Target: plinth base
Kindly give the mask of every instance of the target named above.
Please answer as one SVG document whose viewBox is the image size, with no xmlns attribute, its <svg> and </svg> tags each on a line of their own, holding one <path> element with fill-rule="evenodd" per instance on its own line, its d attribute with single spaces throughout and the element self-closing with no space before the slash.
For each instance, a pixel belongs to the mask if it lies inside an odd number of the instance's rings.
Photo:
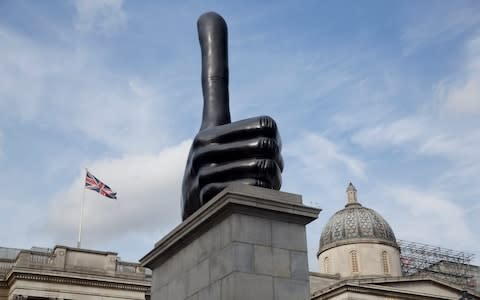
<svg viewBox="0 0 480 300">
<path fill-rule="evenodd" d="M 178 226 L 155 245 L 154 249 L 141 259 L 142 265 L 152 269 L 153 273 L 151 293 L 151 300 L 182 300 L 187 299 L 204 300 L 239 300 L 244 299 L 305 300 L 310 298 L 309 291 L 306 235 L 305 225 L 318 217 L 319 209 L 304 206 L 301 201 L 302 196 L 244 185 L 233 185 L 223 191 Z"/>
</svg>

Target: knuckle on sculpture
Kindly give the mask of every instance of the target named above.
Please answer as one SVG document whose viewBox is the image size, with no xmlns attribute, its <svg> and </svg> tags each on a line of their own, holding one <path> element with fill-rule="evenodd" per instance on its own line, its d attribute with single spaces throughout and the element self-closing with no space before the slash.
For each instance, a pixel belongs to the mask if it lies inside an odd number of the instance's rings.
<svg viewBox="0 0 480 300">
<path fill-rule="evenodd" d="M 201 131 L 195 136 L 195 137 L 193 142 L 194 146 L 201 146 L 209 144 L 212 140 L 212 135 L 215 134 L 211 131 L 213 130 L 206 129 Z"/>
<path fill-rule="evenodd" d="M 255 186 L 266 188 L 268 187 L 268 184 L 266 182 L 259 179 L 256 179 L 255 184 Z"/>
<path fill-rule="evenodd" d="M 258 169 L 259 172 L 265 172 L 270 169 L 272 165 L 271 162 L 273 161 L 266 159 L 261 159 L 257 161 L 256 165 Z"/>
<path fill-rule="evenodd" d="M 258 148 L 260 152 L 267 153 L 271 155 L 275 155 L 278 151 L 278 147 L 276 142 L 274 139 L 270 138 L 261 138 L 258 143 Z"/>
<path fill-rule="evenodd" d="M 262 128 L 275 129 L 276 129 L 276 124 L 274 120 L 269 116 L 261 116 L 260 119 L 260 125 Z"/>
<path fill-rule="evenodd" d="M 196 135 L 193 141 L 192 146 L 194 147 L 200 145 L 201 145 L 205 142 L 204 141 L 201 134 L 200 133 Z"/>
<path fill-rule="evenodd" d="M 261 138 L 258 143 L 258 146 L 260 150 L 265 150 L 270 148 L 271 146 L 270 140 L 266 138 Z"/>
</svg>

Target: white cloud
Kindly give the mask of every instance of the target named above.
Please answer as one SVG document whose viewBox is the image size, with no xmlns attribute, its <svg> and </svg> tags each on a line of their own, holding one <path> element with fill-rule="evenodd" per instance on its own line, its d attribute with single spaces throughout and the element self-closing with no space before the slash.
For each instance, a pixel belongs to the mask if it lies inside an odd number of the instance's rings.
<svg viewBox="0 0 480 300">
<path fill-rule="evenodd" d="M 480 171 L 480 132 L 476 127 L 472 127 L 443 116 L 435 116 L 433 108 L 429 107 L 424 111 L 419 112 L 409 117 L 386 121 L 374 126 L 360 129 L 352 137 L 352 141 L 371 151 L 385 148 L 395 152 L 396 160 L 400 163 L 405 160 L 401 155 L 412 156 L 425 169 L 420 172 L 426 172 L 430 169 L 435 170 L 418 185 L 400 185 L 411 178 L 395 178 L 395 183 L 378 180 L 385 188 L 378 202 L 389 215 L 389 221 L 395 224 L 394 228 L 399 238 L 439 245 L 454 249 L 470 251 L 480 248 L 480 241 L 473 232 L 478 225 L 478 220 L 468 215 L 477 209 L 475 199 L 478 194 L 478 175 Z M 382 204 L 383 198 L 394 201 L 388 205 Z M 435 162 L 433 168 L 429 162 Z"/>
<path fill-rule="evenodd" d="M 477 35 L 467 43 L 465 61 L 460 71 L 460 75 L 440 83 L 436 88 L 438 95 L 444 104 L 444 108 L 447 112 L 459 114 L 476 115 L 480 115 L 480 33 L 477 33 Z"/>
<path fill-rule="evenodd" d="M 353 134 L 352 141 L 357 144 L 361 145 L 365 147 L 371 146 L 394 145 L 400 145 L 417 140 L 424 137 L 425 122 L 423 120 L 416 118 L 406 118 L 393 121 L 390 123 L 384 124 L 380 124 L 376 126 L 364 128 Z"/>
<path fill-rule="evenodd" d="M 1 131 L 0 132 L 0 160 L 2 159 L 4 154 L 3 149 L 3 135 Z"/>
<path fill-rule="evenodd" d="M 402 39 L 405 44 L 403 51 L 405 55 L 409 55 L 415 51 L 431 45 L 440 43 L 451 40 L 464 32 L 480 23 L 480 17 L 475 7 L 461 7 L 453 3 L 445 2 L 441 5 L 428 5 L 429 13 L 425 14 L 423 9 L 418 9 L 413 15 L 414 21 L 409 23 L 406 27 L 402 35 Z"/>
<path fill-rule="evenodd" d="M 451 200 L 451 196 L 438 190 L 433 190 L 426 188 L 420 188 L 412 186 L 396 186 L 386 187 L 383 192 L 385 197 L 393 201 L 389 209 L 394 209 L 398 208 L 403 214 L 396 214 L 389 220 L 393 225 L 397 238 L 401 239 L 406 237 L 410 240 L 433 244 L 460 250 L 465 249 L 470 249 L 469 251 L 480 248 L 480 241 L 468 224 L 466 211 L 462 207 Z"/>
<path fill-rule="evenodd" d="M 413 154 L 431 156 L 439 156 L 460 164 L 469 163 L 480 166 L 476 161 L 478 161 L 480 154 L 477 150 L 480 145 L 480 132 L 474 128 L 459 128 L 453 124 L 450 124 L 451 120 L 445 119 L 439 119 L 432 115 L 425 115 L 419 113 L 411 117 L 384 122 L 372 127 L 362 128 L 353 134 L 351 140 L 355 143 L 369 149 L 376 147 L 382 148 L 391 147 Z M 457 134 L 460 129 L 463 134 Z"/>
<path fill-rule="evenodd" d="M 293 156 L 301 162 L 304 168 L 308 169 L 316 173 L 327 174 L 326 170 L 332 170 L 339 166 L 348 173 L 358 178 L 364 179 L 366 178 L 365 167 L 364 163 L 350 155 L 347 154 L 336 144 L 322 135 L 311 133 L 307 133 L 299 140 L 294 141 L 285 146 L 285 153 L 288 155 Z"/>
<path fill-rule="evenodd" d="M 3 59 L 0 62 L 0 106 L 3 111 L 16 113 L 23 119 L 29 119 L 36 115 L 39 108 L 39 99 L 45 92 L 45 88 L 43 84 L 45 76 L 55 73 L 61 63 L 66 58 L 60 53 L 47 47 L 38 47 L 28 40 L 0 26 L 0 39 L 4 42 L 0 44 L 0 54 Z"/>
<path fill-rule="evenodd" d="M 154 88 L 142 78 L 115 73 L 104 66 L 101 55 L 88 48 L 69 48 L 51 47 L 9 30 L 0 26 L 0 39 L 5 42 L 0 44 L 0 56 L 4 58 L 0 62 L 0 109 L 13 118 L 31 122 L 40 122 L 44 125 L 78 135 L 123 152 L 142 151 L 151 151 L 165 145 L 169 137 L 168 130 L 169 126 L 166 117 L 168 113 L 164 107 L 167 90 L 160 91 L 161 86 Z"/>
<path fill-rule="evenodd" d="M 478 147 L 480 147 L 480 132 L 473 130 L 466 130 L 462 135 L 457 135 L 446 133 L 440 133 L 432 134 L 429 138 L 425 138 L 418 149 L 420 153 L 439 155 L 447 157 L 455 161 L 471 161 L 472 163 L 479 158 Z"/>
<path fill-rule="evenodd" d="M 424 180 L 428 185 L 438 187 L 442 190 L 454 192 L 460 197 L 465 199 L 465 206 L 478 192 L 477 176 L 480 172 L 480 132 L 477 128 L 455 123 L 448 119 L 439 119 L 434 116 L 422 116 L 418 114 L 417 116 L 385 122 L 373 127 L 361 129 L 352 136 L 352 142 L 360 145 L 370 151 L 378 149 L 387 149 L 396 153 L 396 160 L 400 163 L 403 159 L 402 155 L 409 157 L 414 157 L 421 162 L 425 159 L 436 161 L 438 166 L 443 167 Z M 431 167 L 425 164 L 426 169 Z"/>
<path fill-rule="evenodd" d="M 453 88 L 449 93 L 446 100 L 446 105 L 447 109 L 455 112 L 464 113 L 473 113 L 477 114 L 480 113 L 480 76 L 476 76 L 469 79 L 466 83 L 459 87 Z"/>
<path fill-rule="evenodd" d="M 118 194 L 118 200 L 109 199 L 89 190 L 85 190 L 85 208 L 83 234 L 83 247 L 97 248 L 130 235 L 140 237 L 145 235 L 160 238 L 181 221 L 180 204 L 181 181 L 187 154 L 191 141 L 185 141 L 178 145 L 166 148 L 154 155 L 128 155 L 120 159 L 95 161 L 88 164 L 89 169 L 94 175 L 107 184 Z M 65 189 L 60 191 L 54 198 L 49 201 L 49 214 L 44 225 L 39 229 L 46 235 L 52 235 L 55 243 L 64 243 L 72 245 L 76 241 L 85 173 L 83 169 L 77 178 Z M 149 246 L 156 242 L 151 240 Z"/>
<path fill-rule="evenodd" d="M 75 25 L 76 29 L 82 32 L 91 32 L 109 35 L 114 33 L 122 29 L 124 29 L 127 23 L 127 16 L 123 8 L 123 0 L 77 0 L 75 3 L 77 14 Z"/>
</svg>

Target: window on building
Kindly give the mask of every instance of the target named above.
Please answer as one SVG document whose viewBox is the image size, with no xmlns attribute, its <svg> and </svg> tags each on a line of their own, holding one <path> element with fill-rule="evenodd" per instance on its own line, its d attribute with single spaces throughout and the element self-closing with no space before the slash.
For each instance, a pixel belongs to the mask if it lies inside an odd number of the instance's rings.
<svg viewBox="0 0 480 300">
<path fill-rule="evenodd" d="M 385 274 L 388 274 L 389 272 L 389 262 L 388 255 L 387 251 L 383 251 L 382 254 L 383 270 Z"/>
<path fill-rule="evenodd" d="M 357 273 L 359 272 L 358 259 L 357 255 L 357 251 L 353 250 L 355 251 L 351 251 L 351 257 L 352 267 L 352 271 L 353 273 Z"/>
<path fill-rule="evenodd" d="M 326 257 L 324 259 L 324 271 L 325 273 L 329 273 L 329 268 L 330 270 L 329 263 L 329 259 L 330 258 Z"/>
</svg>

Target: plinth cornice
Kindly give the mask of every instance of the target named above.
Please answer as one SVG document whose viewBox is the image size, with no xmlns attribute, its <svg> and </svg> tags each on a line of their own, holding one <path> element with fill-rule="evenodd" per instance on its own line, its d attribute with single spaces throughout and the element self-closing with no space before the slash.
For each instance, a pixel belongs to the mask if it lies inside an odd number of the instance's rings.
<svg viewBox="0 0 480 300">
<path fill-rule="evenodd" d="M 319 208 L 309 207 L 302 204 L 302 199 L 300 195 L 283 192 L 240 184 L 236 184 L 228 187 L 213 198 L 169 233 L 165 237 L 155 244 L 155 247 L 140 260 L 141 265 L 145 267 L 152 268 L 160 261 L 156 258 L 167 259 L 169 255 L 179 250 L 186 244 L 197 234 L 217 223 L 234 213 L 240 213 L 249 215 L 260 216 L 276 220 L 305 225 L 316 219 L 321 210 Z"/>
</svg>

